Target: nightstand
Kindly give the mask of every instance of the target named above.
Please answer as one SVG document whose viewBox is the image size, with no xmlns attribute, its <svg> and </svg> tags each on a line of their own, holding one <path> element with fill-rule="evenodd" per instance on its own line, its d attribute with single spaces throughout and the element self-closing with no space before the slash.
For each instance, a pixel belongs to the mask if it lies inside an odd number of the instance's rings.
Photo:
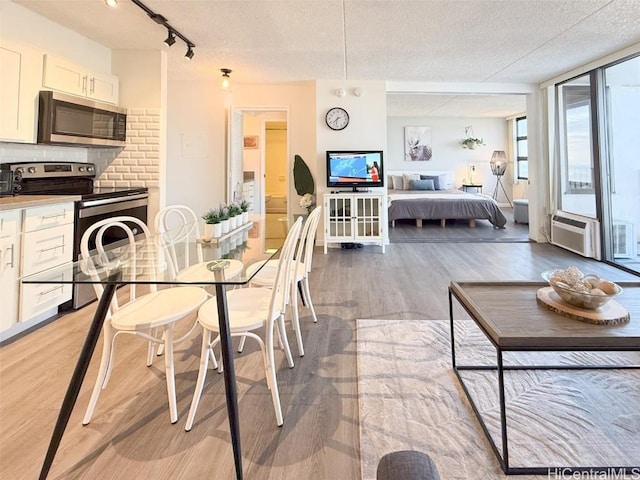
<svg viewBox="0 0 640 480">
<path fill-rule="evenodd" d="M 461 189 L 465 192 L 476 193 L 482 193 L 482 189 L 483 185 L 481 184 L 463 184 Z"/>
</svg>

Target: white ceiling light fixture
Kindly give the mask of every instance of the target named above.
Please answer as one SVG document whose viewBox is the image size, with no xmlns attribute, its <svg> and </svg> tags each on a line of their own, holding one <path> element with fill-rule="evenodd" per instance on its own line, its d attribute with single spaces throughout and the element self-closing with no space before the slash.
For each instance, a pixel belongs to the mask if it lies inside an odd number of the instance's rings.
<svg viewBox="0 0 640 480">
<path fill-rule="evenodd" d="M 336 96 L 340 97 L 344 97 L 346 93 L 344 89 L 342 88 L 337 88 L 335 92 Z"/>
<path fill-rule="evenodd" d="M 230 72 L 231 74 L 232 70 L 227 68 L 223 68 L 219 70 L 223 73 L 219 81 L 219 85 L 221 89 L 226 91 L 230 91 L 231 87 Z"/>
<path fill-rule="evenodd" d="M 104 0 L 105 4 L 110 7 L 116 7 L 118 4 L 118 0 Z"/>
<path fill-rule="evenodd" d="M 364 92 L 361 88 L 357 87 L 353 89 L 353 92 L 354 96 L 359 97 L 361 97 L 364 93 Z"/>
</svg>

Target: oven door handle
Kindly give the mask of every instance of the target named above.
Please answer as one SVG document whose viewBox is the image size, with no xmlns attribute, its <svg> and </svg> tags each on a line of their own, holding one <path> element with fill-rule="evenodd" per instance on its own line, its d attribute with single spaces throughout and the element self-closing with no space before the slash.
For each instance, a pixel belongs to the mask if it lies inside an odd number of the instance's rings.
<svg viewBox="0 0 640 480">
<path fill-rule="evenodd" d="M 83 219 L 100 215 L 104 215 L 117 216 L 121 212 L 139 207 L 148 207 L 148 197 L 142 197 L 144 198 L 128 199 L 123 201 L 103 203 L 89 207 L 79 207 L 77 210 L 77 218 Z"/>
<path fill-rule="evenodd" d="M 148 198 L 148 193 L 142 193 L 120 197 L 94 200 L 80 201 L 78 205 L 80 209 L 81 208 L 85 208 L 103 205 L 122 202 L 130 201 L 132 200 Z"/>
</svg>

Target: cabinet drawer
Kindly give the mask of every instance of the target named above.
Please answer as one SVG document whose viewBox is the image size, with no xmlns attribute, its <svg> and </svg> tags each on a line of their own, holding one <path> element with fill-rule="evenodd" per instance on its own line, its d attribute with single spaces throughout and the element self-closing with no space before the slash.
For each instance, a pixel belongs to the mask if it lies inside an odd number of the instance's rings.
<svg viewBox="0 0 640 480">
<path fill-rule="evenodd" d="M 74 220 L 74 202 L 51 205 L 42 207 L 36 207 L 25 209 L 24 226 L 24 232 L 29 232 L 65 224 L 72 224 Z"/>
<path fill-rule="evenodd" d="M 10 210 L 1 212 L 0 213 L 0 238 L 10 236 L 14 236 L 18 234 L 18 229 L 21 210 Z"/>
<path fill-rule="evenodd" d="M 72 260 L 73 254 L 73 225 L 69 224 L 32 232 L 28 232 L 23 235 L 23 258 L 21 275 L 25 276 L 63 264 Z"/>
<path fill-rule="evenodd" d="M 71 299 L 72 293 L 72 284 L 67 283 L 63 284 L 21 284 L 20 307 L 20 321 L 23 322 L 28 320 L 35 316 L 59 305 Z M 73 272 L 72 265 L 70 262 L 69 267 L 59 274 L 60 281 L 71 281 Z"/>
</svg>

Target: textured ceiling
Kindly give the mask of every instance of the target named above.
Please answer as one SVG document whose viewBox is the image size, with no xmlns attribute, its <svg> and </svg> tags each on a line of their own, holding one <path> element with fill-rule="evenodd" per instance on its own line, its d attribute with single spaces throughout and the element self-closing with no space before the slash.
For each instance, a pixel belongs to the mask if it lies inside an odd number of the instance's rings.
<svg viewBox="0 0 640 480">
<path fill-rule="evenodd" d="M 194 60 L 184 61 L 185 45 L 179 40 L 168 51 L 170 77 L 217 78 L 221 67 L 231 68 L 234 83 L 268 83 L 323 79 L 381 80 L 435 82 L 492 82 L 537 83 L 627 46 L 640 42 L 640 0 L 250 0 L 143 0 L 145 4 L 196 44 Z M 166 31 L 129 0 L 120 0 L 117 8 L 107 8 L 102 0 L 15 0 L 13 1 L 112 49 L 162 49 Z M 420 99 L 427 102 L 426 110 L 443 111 L 463 99 L 457 97 L 439 100 L 435 97 Z"/>
</svg>

